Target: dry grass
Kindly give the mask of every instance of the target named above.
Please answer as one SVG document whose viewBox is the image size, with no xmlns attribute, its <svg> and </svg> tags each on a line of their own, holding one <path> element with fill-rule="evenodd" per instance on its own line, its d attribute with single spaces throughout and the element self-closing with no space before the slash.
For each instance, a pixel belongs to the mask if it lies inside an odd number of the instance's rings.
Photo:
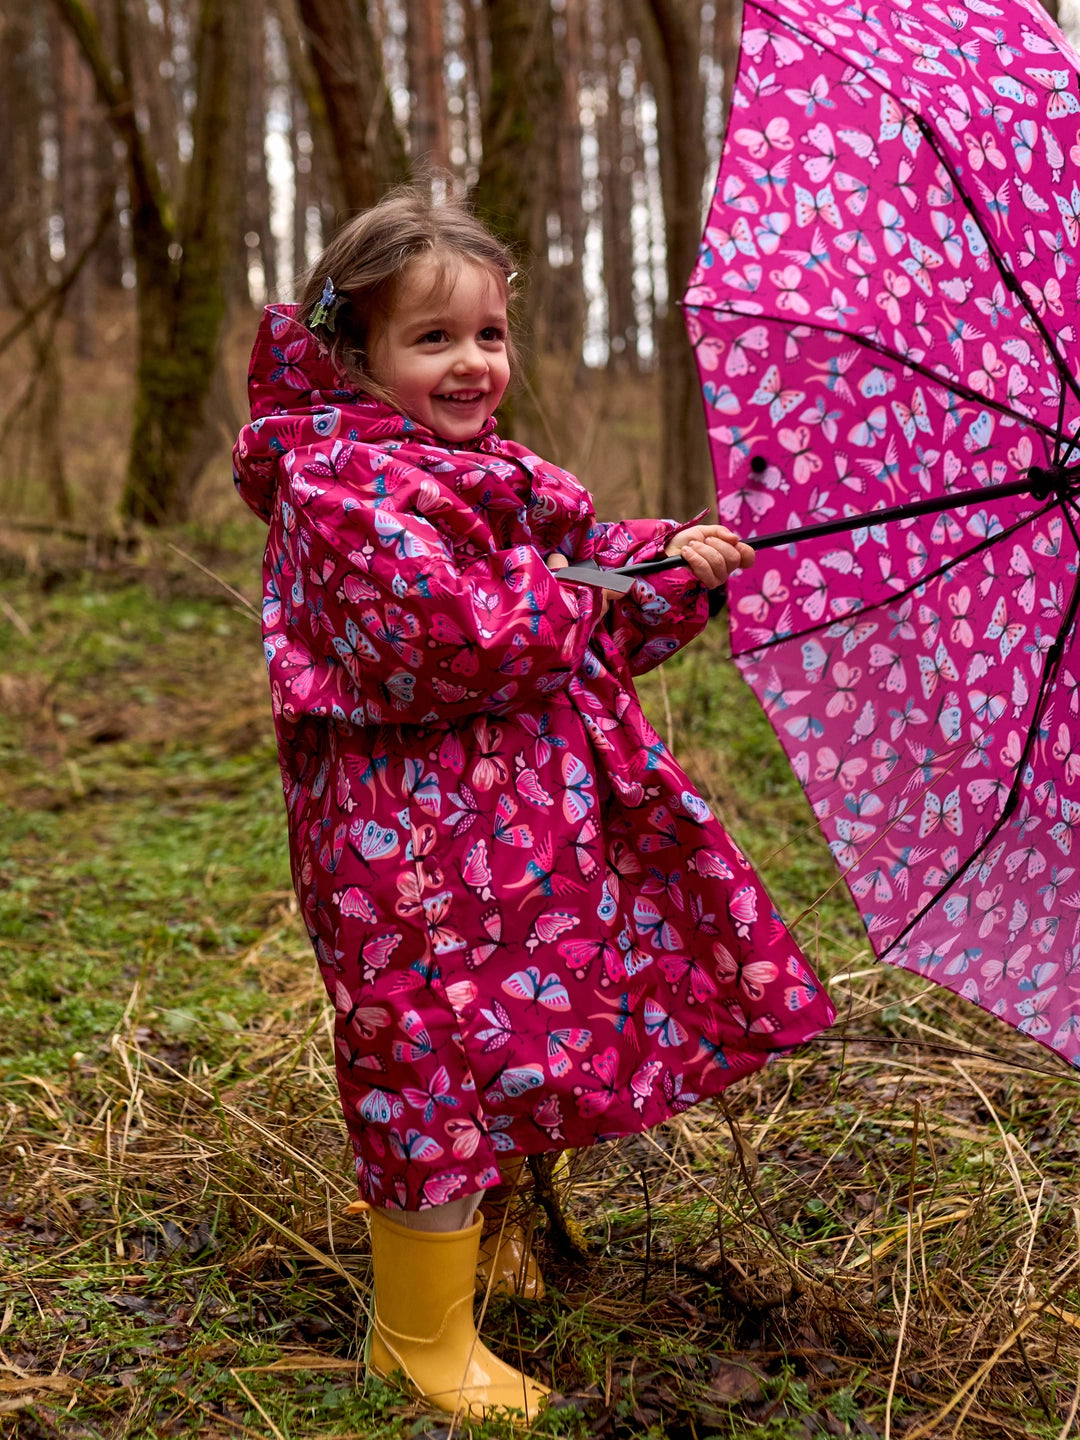
<svg viewBox="0 0 1080 1440">
<path fill-rule="evenodd" d="M 288 890 L 268 719 L 253 625 L 233 596 L 161 543 L 106 558 L 75 542 L 7 536 L 0 593 L 0 975 L 0 1437 L 39 1437 L 446 1436 L 446 1427 L 363 1373 L 360 1355 L 369 1272 L 362 1226 L 344 1212 L 353 1195 L 336 1098 L 324 1000 Z M 648 682 L 649 710 L 791 914 L 807 909 L 799 937 L 826 976 L 843 1019 L 828 1036 L 654 1133 L 580 1155 L 555 1183 L 568 1226 L 538 1226 L 550 1295 L 538 1306 L 493 1301 L 484 1324 L 488 1341 L 547 1376 L 575 1405 L 548 1415 L 537 1433 L 633 1440 L 852 1435 L 1063 1440 L 1075 1434 L 1080 1383 L 1080 1206 L 1077 1077 L 1043 1050 L 939 989 L 873 962 L 844 900 L 814 902 L 835 876 L 776 743 L 725 660 L 717 633 Z M 651 469 L 645 386 L 622 386 L 571 400 L 568 377 L 547 377 L 567 426 L 561 460 L 598 479 L 602 509 L 613 515 Z M 113 358 L 94 371 L 116 405 L 95 407 L 80 389 L 87 455 L 71 454 L 87 520 L 118 489 L 122 335 Z M 208 476 L 201 524 L 174 541 L 251 598 L 257 531 L 227 528 L 228 477 Z M 213 686 L 230 666 L 227 714 Z"/>
</svg>

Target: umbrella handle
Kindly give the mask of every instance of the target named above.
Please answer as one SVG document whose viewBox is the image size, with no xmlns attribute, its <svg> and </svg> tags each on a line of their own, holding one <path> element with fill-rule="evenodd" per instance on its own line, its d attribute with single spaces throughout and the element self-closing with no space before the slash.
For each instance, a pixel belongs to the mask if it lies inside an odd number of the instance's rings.
<svg viewBox="0 0 1080 1440">
<path fill-rule="evenodd" d="M 557 580 L 586 584 L 626 594 L 638 579 L 685 564 L 681 556 L 670 556 L 611 569 L 603 569 L 591 563 L 585 563 L 561 568 L 553 572 Z"/>
</svg>

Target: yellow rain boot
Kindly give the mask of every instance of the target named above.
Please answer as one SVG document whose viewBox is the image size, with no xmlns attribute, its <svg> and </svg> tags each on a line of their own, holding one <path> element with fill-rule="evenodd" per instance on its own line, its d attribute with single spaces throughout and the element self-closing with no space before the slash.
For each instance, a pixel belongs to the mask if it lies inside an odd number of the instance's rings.
<svg viewBox="0 0 1080 1440">
<path fill-rule="evenodd" d="M 488 1412 L 517 1410 L 530 1420 L 538 1414 L 550 1390 L 497 1358 L 478 1338 L 473 1316 L 474 1283 L 482 1222 L 478 1216 L 468 1229 L 443 1233 L 409 1229 L 386 1218 L 379 1209 L 369 1210 L 374 1282 L 374 1307 L 366 1361 L 372 1373 L 384 1378 L 400 1370 L 419 1395 L 436 1409 L 481 1418 Z"/>
<path fill-rule="evenodd" d="M 545 1296 L 543 1280 L 531 1247 L 525 1202 L 518 1189 L 525 1162 L 520 1157 L 505 1164 L 502 1169 L 502 1185 L 485 1192 L 480 1213 L 483 1219 L 476 1283 L 477 1292 L 481 1294 L 503 1292 L 538 1300 Z"/>
</svg>

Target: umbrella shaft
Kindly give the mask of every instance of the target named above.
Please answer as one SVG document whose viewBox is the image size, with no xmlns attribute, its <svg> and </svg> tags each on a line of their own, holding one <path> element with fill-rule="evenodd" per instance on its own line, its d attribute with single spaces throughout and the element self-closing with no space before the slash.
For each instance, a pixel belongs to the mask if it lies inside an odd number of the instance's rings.
<svg viewBox="0 0 1080 1440">
<path fill-rule="evenodd" d="M 804 540 L 824 537 L 874 525 L 957 509 L 991 500 L 1026 494 L 1035 494 L 1036 486 L 1031 479 L 1022 479 L 940 497 L 932 497 L 802 528 L 752 538 L 748 541 L 757 549 L 774 548 Z"/>
<path fill-rule="evenodd" d="M 1042 486 L 1033 477 L 939 497 L 933 497 L 805 527 L 761 536 L 748 536 L 748 542 L 757 550 L 775 548 L 807 540 L 821 538 L 879 524 L 962 508 L 986 501 L 1027 494 L 1037 499 L 1048 498 Z M 680 555 L 621 567 L 617 573 L 627 577 L 644 576 L 684 563 Z"/>
</svg>

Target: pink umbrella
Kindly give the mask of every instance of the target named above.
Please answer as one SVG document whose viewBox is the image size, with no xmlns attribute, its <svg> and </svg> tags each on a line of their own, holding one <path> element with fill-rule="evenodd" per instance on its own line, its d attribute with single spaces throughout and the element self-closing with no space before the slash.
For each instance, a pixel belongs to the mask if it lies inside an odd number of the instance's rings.
<svg viewBox="0 0 1080 1440">
<path fill-rule="evenodd" d="M 786 749 L 881 958 L 944 984 L 1080 1065 L 1080 660 L 1073 635 L 1079 603 L 1080 331 L 1075 321 L 1080 231 L 1080 60 L 1033 0 L 877 6 L 862 0 L 794 0 L 771 6 L 748 0 L 729 129 L 702 248 L 684 303 L 699 363 L 723 519 L 769 552 L 733 594 L 732 649 Z"/>
</svg>

